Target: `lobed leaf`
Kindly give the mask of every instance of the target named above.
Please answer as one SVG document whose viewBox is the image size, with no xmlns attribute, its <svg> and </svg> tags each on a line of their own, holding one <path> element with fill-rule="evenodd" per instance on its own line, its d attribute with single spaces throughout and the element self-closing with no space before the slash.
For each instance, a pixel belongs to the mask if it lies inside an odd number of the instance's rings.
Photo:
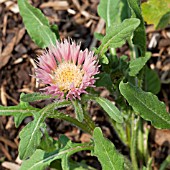
<svg viewBox="0 0 170 170">
<path fill-rule="evenodd" d="M 27 0 L 18 0 L 18 4 L 21 16 L 22 16 L 25 26 L 28 32 L 28 33 L 32 39 L 39 47 L 43 48 L 48 47 L 48 46 L 56 43 L 56 38 L 55 34 L 50 28 L 50 27 L 49 23 L 47 19 L 40 10 L 34 7 L 27 2 Z"/>
<path fill-rule="evenodd" d="M 31 157 L 31 158 L 23 162 L 22 166 L 21 166 L 20 170 L 27 170 L 25 169 L 34 170 L 42 170 L 49 166 L 51 162 L 57 159 L 61 159 L 66 161 L 65 164 L 63 160 L 62 165 L 62 169 L 63 167 L 67 168 L 64 170 L 70 169 L 67 163 L 69 156 L 77 152 L 84 150 L 91 150 L 92 148 L 92 146 L 88 144 L 75 144 L 70 142 L 72 141 L 68 141 L 66 145 L 59 149 L 55 151 L 47 153 L 45 151 L 38 149 L 36 151 Z M 65 165 L 66 163 L 67 165 L 67 166 Z"/>
<path fill-rule="evenodd" d="M 94 155 L 97 156 L 97 157 L 101 164 L 103 170 L 124 170 L 124 160 L 123 156 L 116 151 L 115 147 L 112 142 L 111 143 L 108 139 L 104 138 L 102 133 L 101 129 L 97 127 L 98 128 L 95 128 L 93 136 L 94 140 L 94 145 L 95 143 L 94 150 Z"/>
<path fill-rule="evenodd" d="M 135 18 L 141 19 L 140 20 L 140 24 L 134 32 L 134 35 L 132 41 L 133 39 L 133 43 L 139 47 L 141 54 L 141 56 L 145 56 L 146 48 L 146 40 L 145 27 L 143 19 L 141 12 L 141 10 L 138 4 L 138 1 L 136 0 L 127 0 L 130 8 L 131 8 L 132 13 L 132 17 Z"/>
<path fill-rule="evenodd" d="M 20 139 L 19 150 L 19 155 L 20 159 L 24 160 L 28 158 L 34 153 L 36 149 L 39 145 L 41 141 L 41 138 L 43 135 L 41 131 L 42 128 L 43 130 L 46 126 L 44 122 L 43 124 L 42 121 L 40 125 L 39 120 L 35 119 L 35 120 L 27 124 L 22 130 L 19 135 Z"/>
<path fill-rule="evenodd" d="M 147 52 L 145 57 L 136 58 L 136 59 L 130 61 L 129 69 L 130 67 L 129 75 L 132 76 L 136 76 L 139 72 L 144 66 L 149 59 L 150 59 L 151 55 L 151 53 Z"/>
<path fill-rule="evenodd" d="M 117 122 L 119 123 L 123 123 L 123 117 L 121 113 L 114 104 L 110 101 L 104 98 L 100 97 L 94 97 L 93 99 L 103 108 L 110 117 L 111 118 Z"/>
<path fill-rule="evenodd" d="M 46 126 L 44 122 L 45 118 L 46 118 L 49 111 L 54 109 L 56 105 L 56 103 L 52 103 L 45 107 L 35 114 L 34 115 L 34 121 L 31 122 L 25 126 L 22 130 L 19 135 L 20 139 L 19 152 L 20 159 L 26 159 L 30 157 L 35 151 L 39 145 L 41 141 L 41 138 L 43 134 L 42 132 Z"/>
<path fill-rule="evenodd" d="M 170 129 L 170 116 L 168 112 L 167 113 L 165 105 L 162 101 L 161 103 L 156 96 L 149 92 L 145 92 L 141 89 L 137 87 L 136 87 L 129 83 L 125 83 L 121 82 L 119 86 L 120 91 L 121 93 L 132 107 L 136 113 L 139 113 L 142 118 L 146 120 L 151 121 L 152 125 L 156 127 L 157 128 L 166 129 Z"/>
<path fill-rule="evenodd" d="M 25 117 L 32 116 L 32 115 L 37 113 L 40 110 L 38 109 L 33 107 L 28 104 L 29 103 L 23 102 L 21 101 L 19 105 L 15 106 L 7 106 L 9 107 L 1 106 L 0 104 L 0 115 L 7 116 L 14 116 L 14 118 L 15 126 L 18 127 L 21 123 Z"/>
<path fill-rule="evenodd" d="M 139 26 L 140 22 L 140 20 L 135 18 L 130 18 L 132 19 L 125 19 L 122 23 L 117 25 L 113 25 L 109 27 L 106 34 L 102 40 L 102 44 L 99 47 L 97 53 L 99 53 L 102 57 L 109 47 L 111 47 L 115 48 L 119 47 L 125 43 L 125 41 L 129 39 L 132 35 L 135 29 Z"/>
</svg>

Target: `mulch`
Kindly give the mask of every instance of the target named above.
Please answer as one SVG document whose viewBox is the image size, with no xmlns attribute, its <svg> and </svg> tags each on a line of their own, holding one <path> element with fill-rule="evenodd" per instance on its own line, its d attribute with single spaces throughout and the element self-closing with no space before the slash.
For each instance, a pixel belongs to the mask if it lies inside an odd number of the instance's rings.
<svg viewBox="0 0 170 170">
<path fill-rule="evenodd" d="M 5 0 L 0 0 L 0 96 L 0 104 L 6 106 L 18 105 L 20 92 L 31 93 L 38 90 L 38 85 L 34 77 L 30 76 L 34 74 L 35 62 L 36 57 L 41 54 L 42 50 L 35 45 L 30 38 L 25 29 L 21 18 L 19 12 L 16 0 L 11 1 Z M 82 49 L 88 48 L 91 49 L 98 45 L 98 41 L 93 37 L 93 32 L 105 33 L 104 26 L 104 22 L 97 14 L 97 6 L 100 0 L 57 0 L 59 1 L 34 0 L 32 2 L 34 6 L 40 8 L 47 17 L 51 23 L 54 23 L 58 25 L 61 39 L 69 37 L 82 44 Z M 150 25 L 146 27 L 147 39 L 147 49 L 152 52 L 152 57 L 149 63 L 151 68 L 157 71 L 161 81 L 161 90 L 158 95 L 159 99 L 165 102 L 167 111 L 169 111 L 170 103 L 170 26 L 162 30 L 154 30 L 153 26 Z M 30 117 L 25 119 L 21 126 L 16 130 L 13 120 L 13 117 L 7 117 L 1 116 L 0 121 L 0 170 L 10 169 L 17 170 L 21 162 L 18 157 L 19 132 L 26 124 L 33 119 Z M 149 138 L 149 142 L 150 154 L 154 157 L 153 168 L 154 170 L 158 169 L 160 164 L 170 152 L 170 130 L 157 130 L 151 127 L 151 132 Z M 63 121 L 52 119 L 46 120 L 49 134 L 56 139 L 63 133 L 75 142 L 84 142 L 89 141 L 91 136 L 70 125 L 69 123 Z M 95 123 L 101 127 L 107 137 L 114 142 L 115 145 L 124 155 L 129 156 L 129 150 L 124 146 L 120 142 L 112 127 L 105 116 L 103 112 L 95 103 L 91 103 L 90 108 L 90 113 Z M 80 161 L 86 159 L 89 165 L 92 165 L 98 169 L 101 169 L 100 165 L 96 158 L 90 156 L 88 152 L 82 152 L 75 155 L 73 159 Z M 124 54 L 129 54 L 128 47 L 125 45 L 117 51 L 119 55 Z M 73 108 L 66 108 L 66 112 L 70 114 L 74 114 Z M 102 91 L 105 97 L 109 97 L 109 93 L 103 89 Z"/>
</svg>

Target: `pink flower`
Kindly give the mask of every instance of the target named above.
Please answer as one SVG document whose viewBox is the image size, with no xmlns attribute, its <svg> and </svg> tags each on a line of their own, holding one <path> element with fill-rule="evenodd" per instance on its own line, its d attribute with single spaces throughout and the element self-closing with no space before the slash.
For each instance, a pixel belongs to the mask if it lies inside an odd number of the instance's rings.
<svg viewBox="0 0 170 170">
<path fill-rule="evenodd" d="M 58 96 L 60 100 L 64 98 L 68 99 L 72 99 L 71 100 L 76 98 L 80 99 L 80 95 L 83 93 L 87 93 L 86 90 L 87 87 L 95 87 L 94 84 L 96 80 L 97 79 L 93 76 L 99 73 L 99 68 L 98 61 L 96 57 L 93 52 L 89 52 L 86 48 L 84 51 L 80 50 L 80 45 L 78 45 L 74 42 L 66 40 L 63 41 L 65 42 L 56 42 L 56 46 L 51 46 L 48 51 L 44 52 L 45 53 L 38 57 L 38 59 L 37 63 L 38 67 L 35 71 L 35 77 L 42 83 L 48 85 L 44 88 L 40 90 L 44 90 L 46 94 L 51 94 L 54 96 Z"/>
</svg>

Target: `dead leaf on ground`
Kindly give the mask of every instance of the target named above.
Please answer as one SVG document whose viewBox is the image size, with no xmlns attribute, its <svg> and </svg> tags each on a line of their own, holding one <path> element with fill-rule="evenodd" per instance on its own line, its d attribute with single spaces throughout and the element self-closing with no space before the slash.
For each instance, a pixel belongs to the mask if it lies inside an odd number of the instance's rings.
<svg viewBox="0 0 170 170">
<path fill-rule="evenodd" d="M 0 69 L 7 64 L 11 56 L 11 54 L 13 50 L 15 45 L 18 44 L 24 35 L 25 33 L 25 28 L 21 28 L 18 32 L 17 30 L 15 35 L 7 46 L 6 46 L 2 52 L 2 54 L 0 56 Z"/>
<path fill-rule="evenodd" d="M 0 69 L 7 64 L 11 56 L 11 53 L 13 50 L 16 40 L 16 38 L 18 37 L 14 36 L 11 41 L 4 49 L 0 57 Z"/>
</svg>

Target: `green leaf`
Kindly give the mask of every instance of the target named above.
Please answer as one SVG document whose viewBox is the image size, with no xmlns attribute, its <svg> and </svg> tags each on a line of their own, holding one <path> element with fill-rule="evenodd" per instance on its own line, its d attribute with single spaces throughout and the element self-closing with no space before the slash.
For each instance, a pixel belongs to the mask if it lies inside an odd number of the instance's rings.
<svg viewBox="0 0 170 170">
<path fill-rule="evenodd" d="M 50 26 L 51 30 L 53 31 L 57 38 L 58 39 L 60 39 L 59 30 L 58 25 L 54 24 Z"/>
<path fill-rule="evenodd" d="M 51 98 L 51 95 L 47 95 L 39 93 L 33 93 L 29 94 L 23 94 L 21 97 L 21 101 L 26 102 L 32 102 L 40 100 L 43 100 Z"/>
<path fill-rule="evenodd" d="M 141 89 L 137 87 L 136 87 L 129 83 L 125 83 L 121 82 L 119 86 L 120 91 L 121 93 L 132 107 L 136 113 L 139 113 L 142 118 L 146 120 L 151 121 L 152 125 L 156 127 L 157 128 L 166 129 L 170 129 L 170 116 L 168 112 L 167 113 L 165 105 L 162 101 L 161 103 L 156 96 L 149 92 L 145 92 Z"/>
<path fill-rule="evenodd" d="M 29 34 L 32 39 L 39 47 L 43 48 L 48 47 L 48 46 L 56 43 L 56 37 L 52 30 L 51 31 L 49 23 L 47 19 L 40 10 L 34 7 L 27 2 L 27 0 L 18 0 L 18 4 L 21 16 L 22 16 L 25 26 Z"/>
<path fill-rule="evenodd" d="M 120 10 L 119 5 L 120 1 L 118 0 L 100 0 L 100 2 L 98 6 L 98 12 L 99 16 L 103 18 L 106 22 L 107 27 L 110 27 L 113 23 L 117 23 L 117 24 L 121 22 L 121 20 L 119 10 Z"/>
<path fill-rule="evenodd" d="M 81 104 L 80 101 L 76 100 L 74 101 L 72 101 L 74 108 L 76 116 L 76 119 L 81 122 L 83 121 L 84 117 L 83 109 Z"/>
<path fill-rule="evenodd" d="M 132 41 L 133 39 L 133 43 L 139 47 L 141 54 L 141 56 L 145 56 L 146 48 L 146 40 L 145 27 L 143 19 L 141 12 L 141 10 L 138 4 L 138 1 L 134 0 L 127 0 L 130 8 L 131 8 L 132 13 L 132 17 L 140 19 L 140 24 L 134 32 L 134 35 Z"/>
<path fill-rule="evenodd" d="M 41 131 L 41 129 L 44 129 L 46 127 L 44 123 L 39 124 L 39 120 L 35 119 L 35 120 L 27 124 L 22 130 L 19 135 L 21 140 L 20 139 L 19 150 L 19 155 L 20 159 L 24 160 L 28 158 L 34 153 L 36 149 L 39 145 L 41 141 L 41 138 L 43 135 Z"/>
<path fill-rule="evenodd" d="M 168 155 L 161 165 L 159 170 L 166 170 L 166 167 L 167 169 L 169 164 L 170 166 L 170 155 Z"/>
<path fill-rule="evenodd" d="M 47 129 L 44 129 L 43 135 L 40 145 L 41 146 L 37 149 L 41 149 L 47 152 L 51 152 L 57 149 L 58 149 L 58 141 L 54 140 L 51 136 L 50 137 L 47 131 Z"/>
<path fill-rule="evenodd" d="M 124 44 L 126 40 L 130 38 L 135 29 L 139 26 L 140 22 L 140 20 L 135 18 L 130 18 L 132 19 L 125 19 L 122 23 L 117 25 L 113 25 L 109 27 L 106 34 L 102 40 L 102 44 L 99 47 L 97 53 L 101 54 L 99 55 L 101 56 L 106 52 L 109 47 L 111 47 L 115 48 L 119 47 Z"/>
<path fill-rule="evenodd" d="M 32 115 L 37 113 L 40 110 L 31 106 L 26 102 L 22 102 L 22 101 L 16 106 L 7 106 L 9 107 L 1 106 L 0 104 L 0 115 L 7 116 L 14 116 L 14 120 L 16 128 L 17 127 L 19 127 L 19 126 L 25 117 L 32 116 Z M 22 98 L 22 95 L 21 96 Z"/>
<path fill-rule="evenodd" d="M 22 166 L 21 166 L 20 170 L 27 170 L 25 169 L 32 170 L 42 170 L 49 166 L 51 162 L 57 159 L 62 159 L 62 160 L 67 158 L 68 159 L 70 155 L 71 155 L 77 152 L 84 150 L 91 150 L 92 148 L 92 146 L 86 143 L 87 144 L 79 144 L 71 143 L 71 141 L 68 141 L 66 145 L 64 147 L 57 150 L 53 152 L 46 153 L 45 151 L 38 149 L 36 151 L 31 157 L 31 158 L 23 162 Z M 63 169 L 66 170 L 70 168 L 69 167 L 65 167 L 67 168 L 65 169 L 62 166 L 62 170 Z M 65 166 L 64 164 L 63 166 Z"/>
<path fill-rule="evenodd" d="M 94 155 L 97 156 L 97 157 L 101 164 L 103 170 L 124 170 L 124 160 L 123 156 L 118 153 L 115 148 L 115 147 L 112 142 L 111 143 L 108 139 L 104 138 L 102 132 L 100 128 L 95 128 L 93 136 L 94 140 L 94 145 L 95 143 L 94 150 Z"/>
<path fill-rule="evenodd" d="M 96 76 L 100 78 L 98 79 L 97 79 L 95 84 L 97 87 L 101 87 L 101 86 L 105 87 L 110 90 L 112 89 L 113 85 L 112 86 L 112 81 L 110 75 L 106 73 L 101 73 Z"/>
<path fill-rule="evenodd" d="M 130 12 L 130 10 L 127 0 L 121 0 L 120 5 L 119 9 L 120 8 L 121 21 L 122 21 L 127 18 L 129 18 Z"/>
<path fill-rule="evenodd" d="M 147 67 L 145 69 L 144 83 L 144 87 L 145 91 L 150 92 L 152 92 L 154 94 L 158 94 L 161 88 L 161 83 L 157 73 L 155 73 L 157 72 Z"/>
<path fill-rule="evenodd" d="M 101 54 L 100 61 L 101 63 L 105 64 L 109 64 L 109 61 L 106 55 L 104 53 L 102 56 Z"/>
<path fill-rule="evenodd" d="M 131 60 L 130 62 L 129 69 L 130 67 L 129 75 L 132 76 L 136 76 L 139 72 L 144 66 L 149 59 L 150 59 L 151 55 L 151 53 L 147 52 L 145 57 L 136 58 L 135 60 Z"/>
<path fill-rule="evenodd" d="M 99 16 L 105 20 L 107 28 L 108 27 L 109 27 L 114 24 L 120 24 L 122 20 L 123 21 L 126 18 L 128 18 L 129 8 L 126 0 L 101 0 L 99 5 L 98 6 L 98 12 Z"/>
<path fill-rule="evenodd" d="M 57 101 L 54 103 L 55 107 L 55 109 L 66 107 L 70 105 L 71 105 L 71 101 L 64 100 L 62 101 Z M 52 106 L 52 110 L 53 112 L 53 108 Z M 49 112 L 51 111 L 50 109 Z"/>
<path fill-rule="evenodd" d="M 119 123 L 123 123 L 123 117 L 121 113 L 114 104 L 110 101 L 104 98 L 100 97 L 95 97 L 91 98 L 94 99 L 106 112 L 110 117 L 111 118 L 114 120 Z"/>
<path fill-rule="evenodd" d="M 96 170 L 96 169 L 86 164 L 85 161 L 78 162 L 74 161 L 70 161 L 69 163 L 70 167 L 71 170 Z"/>
<path fill-rule="evenodd" d="M 97 40 L 101 41 L 103 39 L 104 35 L 100 33 L 95 32 L 94 35 Z"/>
<path fill-rule="evenodd" d="M 158 24 L 156 28 L 157 29 L 162 29 L 166 27 L 166 25 L 167 27 L 169 23 L 170 25 L 170 12 L 167 12 L 167 13 L 163 15 Z"/>
<path fill-rule="evenodd" d="M 44 121 L 47 116 L 48 112 L 49 111 L 55 108 L 55 103 L 52 103 L 45 107 L 41 110 L 35 114 L 34 115 L 34 121 L 31 122 L 25 126 L 22 130 L 19 135 L 20 139 L 19 152 L 20 159 L 26 159 L 30 157 L 35 151 L 39 145 L 41 141 L 42 133 L 43 129 L 46 127 Z"/>
<path fill-rule="evenodd" d="M 158 26 L 162 17 L 167 13 L 170 12 L 170 0 L 149 0 L 149 1 L 142 3 L 142 11 L 144 19 L 148 24 L 154 24 L 155 29 L 156 28 L 160 28 Z"/>
</svg>

